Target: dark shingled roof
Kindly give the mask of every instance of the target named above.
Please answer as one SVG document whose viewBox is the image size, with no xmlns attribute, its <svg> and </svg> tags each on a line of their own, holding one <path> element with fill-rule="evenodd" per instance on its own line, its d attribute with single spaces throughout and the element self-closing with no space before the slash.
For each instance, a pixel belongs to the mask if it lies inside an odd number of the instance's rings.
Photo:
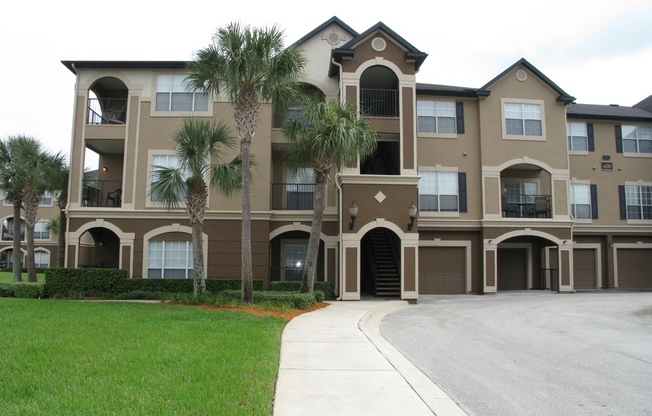
<svg viewBox="0 0 652 416">
<path fill-rule="evenodd" d="M 332 18 L 323 23 L 319 26 L 313 30 L 291 45 L 295 47 L 300 45 L 308 40 L 320 32 L 324 29 L 332 24 L 336 24 L 338 25 L 351 34 L 355 39 L 359 34 L 349 26 L 341 20 L 334 15 Z"/>
<path fill-rule="evenodd" d="M 465 97 L 475 97 L 488 96 L 490 92 L 482 89 L 465 87 L 434 84 L 416 83 L 417 94 L 422 95 L 452 96 Z"/>
<path fill-rule="evenodd" d="M 188 63 L 187 61 L 73 61 L 65 60 L 60 62 L 69 69 L 73 74 L 77 74 L 75 68 L 98 68 L 103 69 L 107 68 L 138 69 L 144 68 L 171 69 L 184 69 Z"/>
<path fill-rule="evenodd" d="M 579 104 L 571 104 L 566 108 L 568 118 L 579 119 L 617 120 L 630 121 L 637 121 L 652 122 L 652 112 L 640 108 L 623 106 L 609 105 Z"/>
<path fill-rule="evenodd" d="M 646 98 L 642 100 L 638 103 L 633 106 L 634 107 L 642 109 L 647 111 L 652 112 L 652 95 L 651 95 Z"/>
</svg>

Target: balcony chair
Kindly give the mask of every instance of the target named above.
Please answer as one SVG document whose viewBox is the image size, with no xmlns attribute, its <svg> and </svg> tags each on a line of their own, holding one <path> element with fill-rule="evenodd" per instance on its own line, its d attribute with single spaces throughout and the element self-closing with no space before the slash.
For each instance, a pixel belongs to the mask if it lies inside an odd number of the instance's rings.
<svg viewBox="0 0 652 416">
<path fill-rule="evenodd" d="M 517 217 L 517 214 L 516 214 L 518 210 L 516 205 L 515 204 L 511 204 L 507 202 L 507 196 L 502 194 L 501 207 L 503 213 L 503 217 Z"/>
<path fill-rule="evenodd" d="M 121 192 L 122 192 L 121 188 L 119 188 L 112 192 L 108 192 L 106 202 L 106 206 L 109 206 L 109 201 L 112 201 L 112 206 L 115 207 L 120 207 L 121 205 Z"/>
<path fill-rule="evenodd" d="M 549 213 L 548 198 L 538 197 L 535 200 L 534 212 L 534 216 L 538 218 L 549 218 Z"/>
</svg>

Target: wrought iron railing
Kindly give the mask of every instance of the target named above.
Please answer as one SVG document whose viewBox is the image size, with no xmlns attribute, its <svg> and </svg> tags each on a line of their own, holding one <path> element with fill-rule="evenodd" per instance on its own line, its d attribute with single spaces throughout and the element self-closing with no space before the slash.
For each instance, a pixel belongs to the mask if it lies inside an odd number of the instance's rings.
<svg viewBox="0 0 652 416">
<path fill-rule="evenodd" d="M 271 183 L 271 210 L 312 210 L 314 207 L 314 194 L 315 184 L 310 183 L 310 184 L 303 183 L 299 184 L 293 183 Z"/>
<path fill-rule="evenodd" d="M 81 202 L 82 206 L 93 207 L 120 207 L 122 200 L 122 181 L 116 180 L 83 180 L 82 187 L 82 197 Z"/>
<path fill-rule="evenodd" d="M 125 124 L 126 120 L 127 99 L 123 98 L 89 98 L 87 108 L 87 124 Z"/>
<path fill-rule="evenodd" d="M 398 90 L 392 89 L 361 89 L 360 94 L 360 103 L 362 114 L 366 116 L 385 117 L 399 117 Z"/>
<path fill-rule="evenodd" d="M 545 195 L 511 194 L 506 194 L 502 196 L 501 208 L 503 217 L 514 218 L 552 218 L 551 205 L 551 195 Z"/>
</svg>

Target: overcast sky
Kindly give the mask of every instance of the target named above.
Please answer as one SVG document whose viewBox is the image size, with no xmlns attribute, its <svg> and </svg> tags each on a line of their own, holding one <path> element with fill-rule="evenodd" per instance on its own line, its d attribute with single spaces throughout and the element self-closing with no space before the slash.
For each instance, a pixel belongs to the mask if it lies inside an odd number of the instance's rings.
<svg viewBox="0 0 652 416">
<path fill-rule="evenodd" d="M 287 46 L 335 15 L 359 33 L 381 21 L 418 49 L 429 55 L 417 76 L 418 82 L 473 87 L 481 87 L 520 58 L 525 58 L 580 103 L 633 105 L 652 93 L 652 0 L 579 0 L 513 1 L 459 0 L 452 2 L 376 1 L 372 2 L 266 1 L 253 0 L 228 2 L 188 0 L 168 3 L 133 0 L 113 0 L 109 2 L 89 2 L 84 0 L 38 1 L 3 1 L 0 14 L 0 140 L 19 133 L 36 137 L 50 150 L 69 154 L 70 147 L 75 76 L 61 64 L 60 60 L 191 60 L 194 52 L 208 45 L 216 28 L 233 21 L 259 26 L 277 24 L 285 30 Z"/>
</svg>

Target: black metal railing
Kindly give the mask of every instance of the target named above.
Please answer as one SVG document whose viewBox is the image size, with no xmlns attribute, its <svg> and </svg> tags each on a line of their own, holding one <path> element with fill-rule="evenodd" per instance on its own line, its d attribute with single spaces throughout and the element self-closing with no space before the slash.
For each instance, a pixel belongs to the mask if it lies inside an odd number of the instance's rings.
<svg viewBox="0 0 652 416">
<path fill-rule="evenodd" d="M 116 180 L 83 180 L 82 187 L 82 198 L 81 200 L 82 206 L 93 207 L 120 207 L 122 200 L 122 181 Z"/>
<path fill-rule="evenodd" d="M 361 89 L 360 94 L 360 101 L 362 114 L 366 116 L 385 117 L 399 117 L 398 90 L 392 89 Z"/>
<path fill-rule="evenodd" d="M 127 103 L 127 99 L 123 98 L 89 98 L 87 108 L 87 124 L 125 124 L 126 120 Z"/>
<path fill-rule="evenodd" d="M 310 183 L 310 184 L 303 183 L 299 184 L 291 183 L 271 183 L 271 210 L 312 210 L 314 207 L 314 194 L 315 184 Z"/>
<path fill-rule="evenodd" d="M 552 218 L 551 205 L 551 195 L 538 195 L 516 194 L 507 194 L 502 196 L 501 208 L 503 217 L 512 218 Z"/>
<path fill-rule="evenodd" d="M 270 281 L 302 281 L 305 270 L 304 268 L 290 267 L 269 267 L 269 275 Z M 324 272 L 323 268 L 317 267 L 315 275 L 316 273 L 315 280 L 318 281 L 324 281 Z"/>
</svg>

